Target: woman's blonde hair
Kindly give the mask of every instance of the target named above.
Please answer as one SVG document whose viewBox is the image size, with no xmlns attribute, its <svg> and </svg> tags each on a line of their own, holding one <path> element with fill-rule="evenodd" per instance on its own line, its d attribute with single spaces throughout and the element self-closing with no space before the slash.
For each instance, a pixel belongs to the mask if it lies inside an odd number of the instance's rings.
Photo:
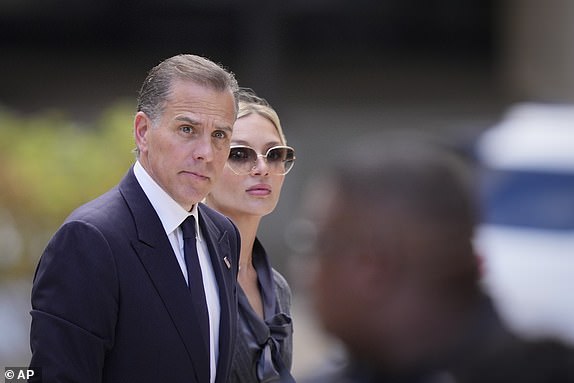
<svg viewBox="0 0 574 383">
<path fill-rule="evenodd" d="M 279 117 L 275 110 L 270 105 L 266 100 L 256 95 L 252 89 L 248 88 L 242 88 L 237 92 L 238 102 L 238 110 L 237 119 L 244 117 L 254 113 L 259 115 L 269 120 L 275 127 L 279 135 L 282 145 L 288 145 L 282 128 Z"/>
</svg>

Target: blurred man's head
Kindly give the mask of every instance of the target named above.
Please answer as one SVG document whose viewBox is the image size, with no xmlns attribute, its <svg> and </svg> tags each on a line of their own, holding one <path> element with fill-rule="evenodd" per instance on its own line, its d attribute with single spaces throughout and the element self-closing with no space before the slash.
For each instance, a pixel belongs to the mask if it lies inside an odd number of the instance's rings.
<svg viewBox="0 0 574 383">
<path fill-rule="evenodd" d="M 315 304 L 320 319 L 327 330 L 340 339 L 354 352 L 360 354 L 377 353 L 380 357 L 390 350 L 399 354 L 416 343 L 416 339 L 436 317 L 434 311 L 460 310 L 477 293 L 479 275 L 471 241 L 475 222 L 475 210 L 468 177 L 462 162 L 438 144 L 413 134 L 388 133 L 362 140 L 337 159 L 323 185 L 321 203 L 317 207 L 318 236 L 315 251 L 318 261 L 318 268 L 314 281 Z M 388 355 L 389 359 L 402 356 Z"/>
</svg>

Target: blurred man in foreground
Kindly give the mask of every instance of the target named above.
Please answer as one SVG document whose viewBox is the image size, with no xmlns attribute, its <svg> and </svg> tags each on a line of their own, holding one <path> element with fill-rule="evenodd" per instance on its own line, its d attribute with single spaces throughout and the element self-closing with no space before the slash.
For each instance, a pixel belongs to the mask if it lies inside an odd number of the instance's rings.
<svg viewBox="0 0 574 383">
<path fill-rule="evenodd" d="M 508 331 L 500 320 L 490 300 L 481 290 L 479 268 L 473 248 L 476 213 L 469 174 L 460 160 L 437 143 L 412 134 L 387 133 L 379 137 L 369 137 L 350 149 L 348 156 L 339 156 L 331 173 L 318 193 L 321 203 L 314 203 L 318 233 L 316 245 L 317 271 L 314 280 L 315 308 L 325 329 L 343 342 L 349 354 L 348 363 L 333 372 L 314 378 L 312 382 L 506 382 L 515 381 L 558 382 L 567 377 L 572 379 L 572 353 L 553 343 L 524 344 Z"/>
</svg>

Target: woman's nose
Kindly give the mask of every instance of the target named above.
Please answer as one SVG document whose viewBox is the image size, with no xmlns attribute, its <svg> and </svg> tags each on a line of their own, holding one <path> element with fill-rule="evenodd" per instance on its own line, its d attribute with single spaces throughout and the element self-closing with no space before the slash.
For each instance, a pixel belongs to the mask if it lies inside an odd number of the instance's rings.
<svg viewBox="0 0 574 383">
<path fill-rule="evenodd" d="M 258 155 L 258 156 L 254 165 L 251 171 L 252 174 L 257 175 L 267 175 L 269 172 L 269 165 L 268 165 L 266 157 L 262 155 Z"/>
</svg>

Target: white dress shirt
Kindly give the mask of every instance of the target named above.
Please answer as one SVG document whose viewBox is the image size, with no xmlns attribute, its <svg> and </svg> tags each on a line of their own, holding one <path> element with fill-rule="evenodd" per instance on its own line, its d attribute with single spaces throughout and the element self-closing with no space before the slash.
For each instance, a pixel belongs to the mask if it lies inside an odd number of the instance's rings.
<svg viewBox="0 0 574 383">
<path fill-rule="evenodd" d="M 196 243 L 203 281 L 209 316 L 210 364 L 210 381 L 214 383 L 215 379 L 218 356 L 220 313 L 219 291 L 206 243 L 200 229 L 197 204 L 193 206 L 191 213 L 187 211 L 165 192 L 150 176 L 140 163 L 136 161 L 134 168 L 135 177 L 158 215 L 172 247 L 186 282 L 188 282 L 188 277 L 183 248 L 184 247 L 183 234 L 180 226 L 185 219 L 192 214 L 195 218 L 196 228 Z"/>
</svg>

